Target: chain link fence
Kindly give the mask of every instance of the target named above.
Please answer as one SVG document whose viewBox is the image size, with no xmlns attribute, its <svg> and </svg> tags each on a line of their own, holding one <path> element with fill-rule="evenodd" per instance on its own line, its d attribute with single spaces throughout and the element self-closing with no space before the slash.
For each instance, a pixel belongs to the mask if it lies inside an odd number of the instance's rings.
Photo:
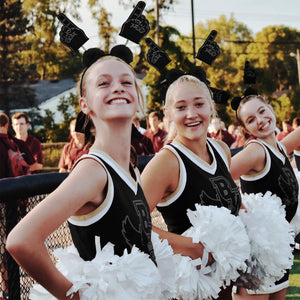
<svg viewBox="0 0 300 300">
<path fill-rule="evenodd" d="M 64 173 L 49 173 L 45 174 L 40 174 L 23 176 L 16 178 L 8 178 L 0 180 L 0 228 L 1 232 L 0 239 L 0 276 L 1 280 L 0 291 L 0 299 L 25 300 L 29 299 L 30 289 L 34 283 L 33 279 L 22 270 L 13 259 L 6 250 L 5 245 L 7 235 L 18 222 L 36 205 L 41 201 L 61 183 L 65 179 L 68 174 Z M 45 240 L 45 244 L 54 262 L 55 258 L 52 253 L 55 248 L 64 248 L 72 244 L 72 240 L 67 223 L 65 222 Z"/>
</svg>

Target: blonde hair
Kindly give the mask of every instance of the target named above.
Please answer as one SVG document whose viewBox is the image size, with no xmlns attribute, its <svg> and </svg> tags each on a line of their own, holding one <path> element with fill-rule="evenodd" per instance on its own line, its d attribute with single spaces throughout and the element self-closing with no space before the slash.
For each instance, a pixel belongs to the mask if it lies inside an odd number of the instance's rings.
<svg viewBox="0 0 300 300">
<path fill-rule="evenodd" d="M 170 85 L 167 91 L 165 101 L 165 110 L 167 111 L 170 105 L 174 99 L 173 100 L 175 90 L 182 84 L 187 83 L 191 83 L 196 85 L 203 89 L 203 90 L 207 95 L 207 99 L 210 106 L 212 110 L 212 114 L 209 118 L 213 118 L 217 115 L 215 108 L 211 92 L 206 84 L 194 76 L 190 75 L 185 75 L 181 76 Z M 169 141 L 173 140 L 176 137 L 177 133 L 176 127 L 174 123 L 169 121 L 169 129 L 167 139 Z"/>
<path fill-rule="evenodd" d="M 86 95 L 86 79 L 87 75 L 90 71 L 91 68 L 95 65 L 104 61 L 110 61 L 108 60 L 116 61 L 120 62 L 127 66 L 133 74 L 135 87 L 137 91 L 138 99 L 138 104 L 141 111 L 144 112 L 145 108 L 145 104 L 143 95 L 141 89 L 138 84 L 136 74 L 134 70 L 131 66 L 121 59 L 117 57 L 108 55 L 100 58 L 96 61 L 87 69 L 82 72 L 80 76 L 80 80 L 78 83 L 77 87 L 79 92 L 78 93 L 80 96 L 80 84 L 81 86 L 81 93 L 82 93 L 81 97 L 85 97 Z"/>
</svg>

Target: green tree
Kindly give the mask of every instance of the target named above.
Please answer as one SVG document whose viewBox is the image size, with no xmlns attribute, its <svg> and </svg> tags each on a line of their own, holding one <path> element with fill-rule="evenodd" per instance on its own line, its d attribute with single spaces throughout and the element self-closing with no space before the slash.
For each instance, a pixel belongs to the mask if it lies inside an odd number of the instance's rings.
<svg viewBox="0 0 300 300">
<path fill-rule="evenodd" d="M 23 85 L 26 80 L 30 77 L 28 71 L 25 69 L 21 59 L 21 51 L 30 48 L 25 38 L 30 30 L 29 22 L 22 8 L 22 2 L 19 0 L 7 0 L 5 1 L 0 1 L 0 83 L 0 108 L 8 114 L 11 108 L 13 108 L 17 100 L 25 106 L 30 106 L 35 104 L 35 97 L 30 89 Z"/>
<path fill-rule="evenodd" d="M 289 88 L 290 86 L 294 86 L 298 84 L 297 77 L 297 67 L 295 58 L 291 57 L 291 53 L 296 51 L 296 49 L 300 47 L 300 33 L 296 30 L 283 26 L 268 26 L 258 33 L 256 35 L 255 41 L 247 46 L 248 57 L 257 72 L 257 88 L 265 94 L 270 95 L 274 92 Z"/>
<path fill-rule="evenodd" d="M 23 58 L 25 62 L 31 62 L 37 64 L 37 70 L 41 79 L 45 80 L 45 79 L 76 78 L 82 67 L 81 58 L 71 53 L 69 49 L 58 40 L 58 31 L 62 25 L 60 23 L 56 16 L 60 13 L 64 13 L 71 18 L 79 19 L 78 10 L 80 4 L 80 0 L 24 0 L 24 8 L 28 13 L 33 29 L 33 33 L 27 36 L 27 40 L 31 43 L 31 48 L 27 51 L 23 53 Z"/>
<path fill-rule="evenodd" d="M 110 20 L 112 15 L 108 13 L 103 6 L 101 0 L 89 0 L 89 5 L 93 16 L 97 21 L 99 28 L 100 45 L 99 46 L 107 53 L 109 52 L 111 43 L 114 41 L 114 35 L 117 31 L 117 29 L 112 26 Z"/>
<path fill-rule="evenodd" d="M 282 121 L 283 121 L 287 119 L 292 119 L 295 112 L 294 108 L 292 105 L 290 97 L 286 94 L 283 94 L 283 95 L 276 99 L 273 99 L 271 102 L 272 106 L 273 106 L 276 117 L 277 123 L 280 128 L 281 126 Z"/>
</svg>

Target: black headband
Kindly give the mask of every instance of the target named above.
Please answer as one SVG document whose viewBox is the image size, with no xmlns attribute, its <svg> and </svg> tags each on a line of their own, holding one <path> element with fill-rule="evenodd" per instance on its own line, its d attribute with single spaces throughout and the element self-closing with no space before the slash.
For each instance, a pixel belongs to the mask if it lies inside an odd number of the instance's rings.
<svg viewBox="0 0 300 300">
<path fill-rule="evenodd" d="M 86 72 L 92 64 L 96 62 L 100 58 L 108 55 L 117 57 L 121 59 L 128 64 L 130 64 L 133 60 L 133 54 L 129 48 L 127 46 L 123 45 L 116 45 L 111 49 L 110 53 L 106 54 L 105 53 L 105 52 L 98 48 L 91 48 L 85 51 L 83 55 L 83 63 L 85 66 L 85 68 L 82 74 L 80 81 L 80 96 L 82 96 L 82 85 L 84 76 Z"/>
<path fill-rule="evenodd" d="M 248 87 L 244 92 L 244 93 L 242 97 L 234 97 L 231 102 L 231 106 L 233 110 L 237 111 L 241 101 L 246 97 L 252 95 L 257 95 L 255 96 L 259 95 L 257 91 L 253 88 L 252 87 Z"/>
</svg>

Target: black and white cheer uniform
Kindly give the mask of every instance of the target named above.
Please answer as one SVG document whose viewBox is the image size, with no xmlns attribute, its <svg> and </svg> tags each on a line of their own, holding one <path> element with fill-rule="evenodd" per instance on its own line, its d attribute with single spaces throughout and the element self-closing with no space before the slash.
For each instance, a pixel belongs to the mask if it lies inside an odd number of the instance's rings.
<svg viewBox="0 0 300 300">
<path fill-rule="evenodd" d="M 207 143 L 207 148 L 212 158 L 211 164 L 207 163 L 183 145 L 178 143 L 172 143 L 164 147 L 171 151 L 177 158 L 179 162 L 179 181 L 177 189 L 162 202 L 157 205 L 157 209 L 161 212 L 169 231 L 174 233 L 181 234 L 192 226 L 187 216 L 187 209 L 195 210 L 195 204 L 207 205 L 211 205 L 228 208 L 232 214 L 237 215 L 241 205 L 241 197 L 238 188 L 230 175 L 227 158 L 225 153 L 221 147 L 215 140 L 208 138 Z"/>
<path fill-rule="evenodd" d="M 149 254 L 150 258 L 155 262 L 155 258 L 151 238 L 151 233 L 152 227 L 149 207 L 137 178 L 140 175 L 134 171 L 136 180 L 131 176 L 109 156 L 102 152 L 91 152 L 83 156 L 79 159 L 93 159 L 103 166 L 107 173 L 108 181 L 107 179 L 106 195 L 105 199 L 98 208 L 86 215 L 78 216 L 73 216 L 68 219 L 70 230 L 74 244 L 83 260 L 91 260 L 96 256 L 95 237 L 99 235 L 102 248 L 109 242 L 114 244 L 115 255 L 122 256 L 125 249 L 130 253 L 134 245 L 145 253 Z"/>
</svg>

